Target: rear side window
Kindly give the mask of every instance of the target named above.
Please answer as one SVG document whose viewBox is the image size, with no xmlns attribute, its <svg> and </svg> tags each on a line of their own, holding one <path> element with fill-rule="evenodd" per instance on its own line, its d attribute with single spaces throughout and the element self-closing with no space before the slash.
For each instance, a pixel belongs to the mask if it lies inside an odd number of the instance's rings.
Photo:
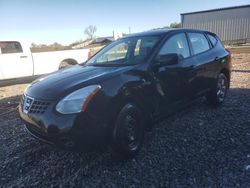
<svg viewBox="0 0 250 188">
<path fill-rule="evenodd" d="M 189 36 L 192 48 L 195 55 L 206 51 L 210 49 L 208 41 L 205 36 L 204 34 L 200 33 L 188 33 L 188 37 Z"/>
<path fill-rule="evenodd" d="M 14 53 L 19 53 L 23 52 L 21 45 L 19 42 L 0 42 L 1 53 L 3 54 Z"/>
<path fill-rule="evenodd" d="M 175 53 L 179 55 L 179 57 L 184 58 L 189 57 L 190 55 L 187 39 L 185 34 L 183 33 L 179 34 L 177 34 L 168 39 L 164 45 L 162 47 L 159 53 L 159 55 L 166 55 L 171 53 Z"/>
<path fill-rule="evenodd" d="M 215 46 L 218 40 L 217 41 L 216 37 L 210 34 L 207 34 L 208 37 L 213 46 Z"/>
</svg>

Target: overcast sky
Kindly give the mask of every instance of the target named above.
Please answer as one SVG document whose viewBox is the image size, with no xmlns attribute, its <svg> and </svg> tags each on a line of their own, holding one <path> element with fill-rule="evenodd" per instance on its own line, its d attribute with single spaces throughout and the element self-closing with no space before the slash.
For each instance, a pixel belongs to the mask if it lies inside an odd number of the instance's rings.
<svg viewBox="0 0 250 188">
<path fill-rule="evenodd" d="M 84 30 L 88 25 L 95 25 L 97 28 L 96 36 L 112 36 L 112 31 L 128 33 L 130 27 L 132 32 L 138 32 L 168 25 L 173 22 L 180 22 L 180 13 L 234 6 L 250 4 L 250 0 L 211 0 L 207 1 L 201 0 L 141 0 L 125 0 L 121 1 L 115 0 L 42 0 L 38 1 L 32 0 L 0 0 L 0 13 L 1 17 L 0 40 L 6 39 L 11 40 L 25 40 L 29 42 L 34 42 L 38 44 L 49 44 L 54 42 L 58 42 L 64 44 L 68 44 L 81 39 L 85 39 Z"/>
</svg>

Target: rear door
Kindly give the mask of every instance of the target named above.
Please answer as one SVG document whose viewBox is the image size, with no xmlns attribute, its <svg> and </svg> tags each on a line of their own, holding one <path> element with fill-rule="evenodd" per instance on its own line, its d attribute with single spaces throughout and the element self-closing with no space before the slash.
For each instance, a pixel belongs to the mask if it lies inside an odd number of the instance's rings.
<svg viewBox="0 0 250 188">
<path fill-rule="evenodd" d="M 207 75 L 208 77 L 207 81 L 210 88 L 213 88 L 215 84 L 214 82 L 216 79 L 219 73 L 222 69 L 222 66 L 226 64 L 227 61 L 228 63 L 228 56 L 229 54 L 225 49 L 223 45 L 220 41 L 218 37 L 214 34 L 210 33 L 206 33 L 206 35 L 209 40 L 212 47 L 210 51 L 209 50 L 208 55 L 210 58 L 211 63 L 207 66 L 207 70 L 209 74 Z"/>
<path fill-rule="evenodd" d="M 2 79 L 9 79 L 21 77 L 30 76 L 33 74 L 33 64 L 31 54 L 29 50 L 30 49 L 24 50 L 19 42 L 15 41 L 3 41 L 1 42 L 0 43 L 0 64 L 2 75 Z"/>
<path fill-rule="evenodd" d="M 195 97 L 199 96 L 208 91 L 210 87 L 209 86 L 210 79 L 211 73 L 209 70 L 209 66 L 213 63 L 215 57 L 211 56 L 209 52 L 211 48 L 211 46 L 209 42 L 203 32 L 188 32 L 188 37 L 191 48 L 192 57 L 193 61 L 193 65 L 192 68 L 196 76 L 196 78 L 193 84 L 193 89 L 192 87 L 193 94 L 191 94 Z"/>
</svg>

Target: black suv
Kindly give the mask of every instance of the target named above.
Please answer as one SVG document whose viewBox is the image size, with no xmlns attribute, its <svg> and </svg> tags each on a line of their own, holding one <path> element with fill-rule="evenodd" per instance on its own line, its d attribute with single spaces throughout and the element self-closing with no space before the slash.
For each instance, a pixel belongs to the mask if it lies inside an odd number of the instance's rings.
<svg viewBox="0 0 250 188">
<path fill-rule="evenodd" d="M 199 97 L 205 96 L 212 105 L 220 105 L 224 100 L 230 84 L 231 62 L 230 53 L 225 49 L 217 36 L 213 33 L 206 31 L 183 29 L 175 29 L 173 30 L 161 30 L 129 35 L 115 41 L 101 50 L 85 63 L 58 71 L 37 80 L 28 86 L 24 93 L 19 108 L 20 117 L 24 121 L 27 131 L 35 137 L 48 143 L 52 143 L 69 148 L 75 147 L 90 148 L 101 145 L 106 140 L 119 153 L 125 156 L 134 156 L 141 147 L 145 131 L 150 128 L 154 121 L 181 108 Z"/>
</svg>

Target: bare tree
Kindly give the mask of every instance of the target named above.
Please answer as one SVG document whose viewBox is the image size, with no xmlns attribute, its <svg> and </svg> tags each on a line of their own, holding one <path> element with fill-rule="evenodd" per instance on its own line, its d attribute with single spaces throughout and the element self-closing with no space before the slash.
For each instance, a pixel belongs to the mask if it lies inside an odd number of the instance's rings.
<svg viewBox="0 0 250 188">
<path fill-rule="evenodd" d="M 31 48 L 36 48 L 37 46 L 34 42 L 31 44 Z"/>
<path fill-rule="evenodd" d="M 87 35 L 89 39 L 93 39 L 94 35 L 94 34 L 97 30 L 96 26 L 90 25 L 89 26 L 85 28 L 84 33 L 85 34 Z"/>
</svg>

